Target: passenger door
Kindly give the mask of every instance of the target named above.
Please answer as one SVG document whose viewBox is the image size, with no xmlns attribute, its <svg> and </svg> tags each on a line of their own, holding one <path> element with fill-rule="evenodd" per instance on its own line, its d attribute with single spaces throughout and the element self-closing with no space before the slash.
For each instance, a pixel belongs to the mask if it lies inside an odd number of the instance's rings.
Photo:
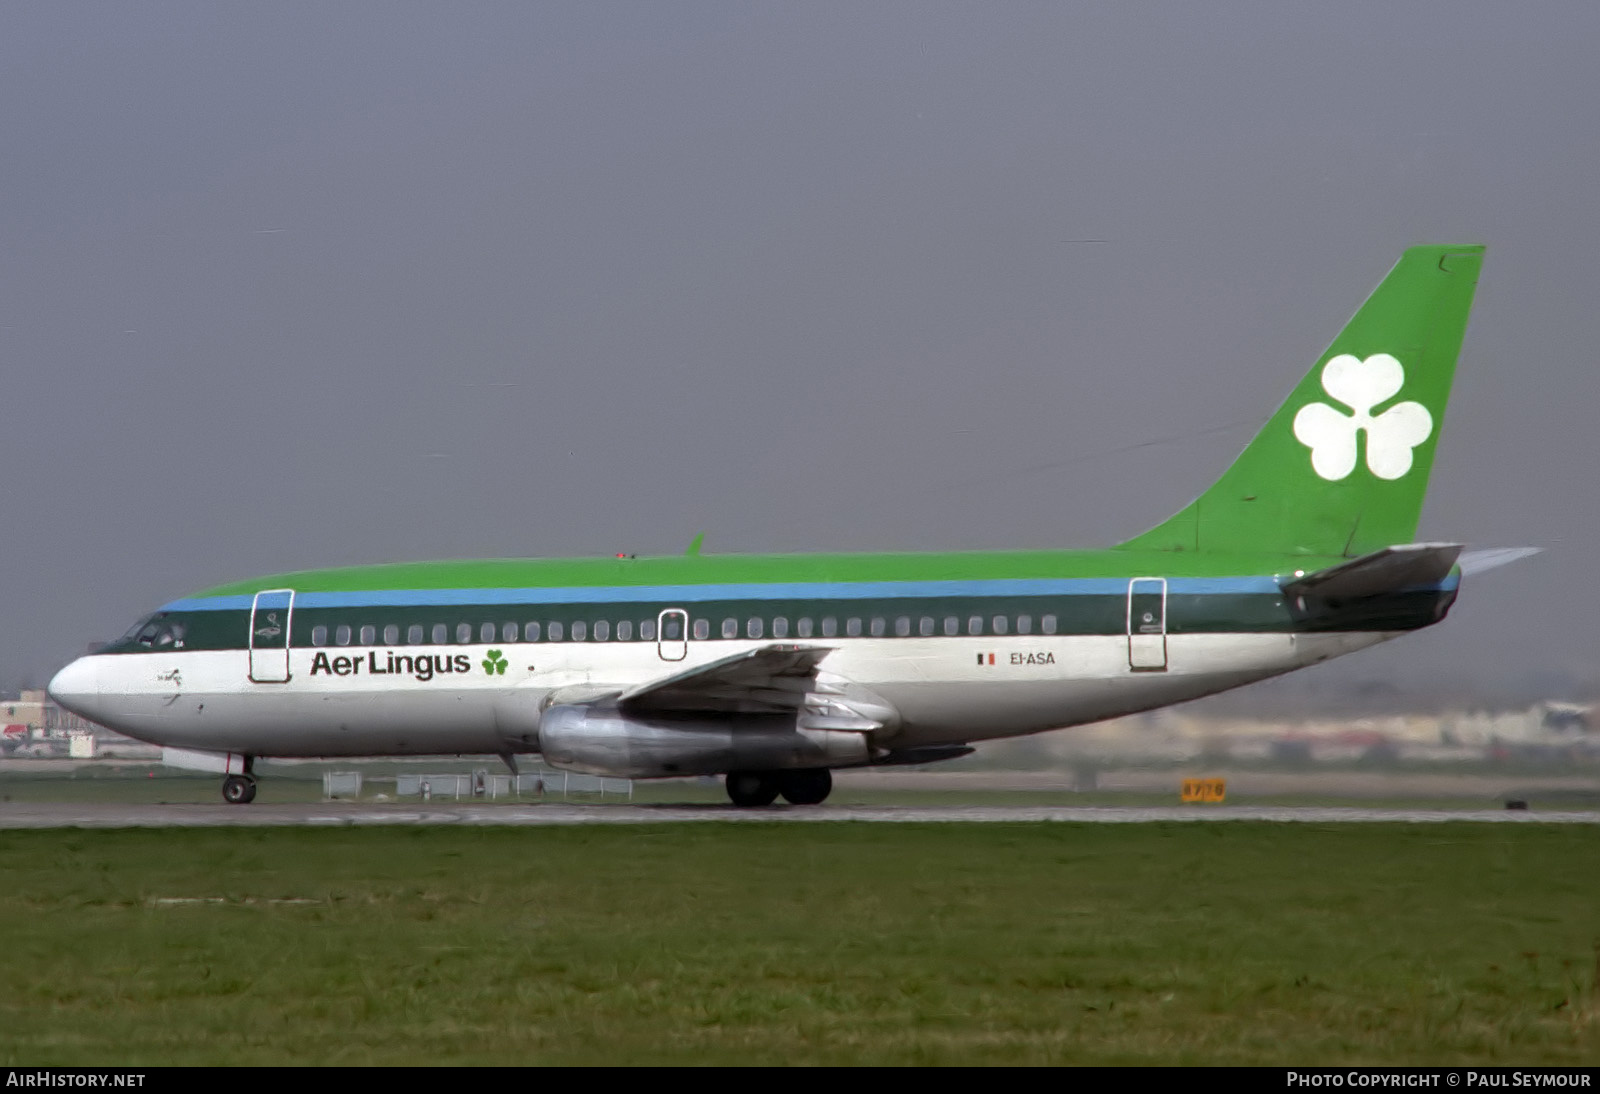
<svg viewBox="0 0 1600 1094">
<path fill-rule="evenodd" d="M 258 591 L 253 600 L 249 628 L 249 680 L 258 683 L 272 683 L 287 682 L 290 678 L 289 657 L 294 591 L 290 589 Z"/>
<path fill-rule="evenodd" d="M 1129 664 L 1132 671 L 1164 671 L 1168 668 L 1166 640 L 1166 604 L 1167 584 L 1165 578 L 1134 578 L 1129 583 L 1127 602 L 1127 627 Z"/>
</svg>

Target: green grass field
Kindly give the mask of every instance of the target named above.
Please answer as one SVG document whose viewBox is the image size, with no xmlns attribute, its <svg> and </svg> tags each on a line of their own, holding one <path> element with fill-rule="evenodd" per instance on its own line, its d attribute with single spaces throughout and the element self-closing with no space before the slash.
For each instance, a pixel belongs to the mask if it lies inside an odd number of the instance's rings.
<svg viewBox="0 0 1600 1094">
<path fill-rule="evenodd" d="M 0 971 L 0 1057 L 5 1064 L 333 1063 L 1594 1063 L 1600 1060 L 1600 883 L 1593 827 L 1526 825 L 905 825 L 748 823 L 526 828 L 289 829 L 0 832 L 0 908 L 6 932 Z"/>
</svg>

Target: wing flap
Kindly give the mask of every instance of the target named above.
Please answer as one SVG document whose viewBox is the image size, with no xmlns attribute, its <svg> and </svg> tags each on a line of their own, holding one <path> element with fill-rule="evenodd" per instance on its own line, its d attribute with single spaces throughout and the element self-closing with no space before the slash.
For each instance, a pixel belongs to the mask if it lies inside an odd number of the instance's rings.
<svg viewBox="0 0 1600 1094">
<path fill-rule="evenodd" d="M 795 713 L 803 707 L 815 681 L 817 666 L 833 649 L 826 647 L 774 644 L 720 659 L 664 678 L 636 686 L 617 697 L 619 707 L 642 712 L 691 711 L 730 713 Z"/>
</svg>

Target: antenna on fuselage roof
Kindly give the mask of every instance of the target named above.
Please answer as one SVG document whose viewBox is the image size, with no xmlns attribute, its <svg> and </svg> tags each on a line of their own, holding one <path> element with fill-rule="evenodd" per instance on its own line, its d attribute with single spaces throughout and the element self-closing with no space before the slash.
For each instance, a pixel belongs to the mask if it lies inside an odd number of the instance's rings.
<svg viewBox="0 0 1600 1094">
<path fill-rule="evenodd" d="M 685 552 L 685 557 L 697 557 L 701 554 L 701 549 L 706 533 L 702 531 L 695 535 Z"/>
</svg>

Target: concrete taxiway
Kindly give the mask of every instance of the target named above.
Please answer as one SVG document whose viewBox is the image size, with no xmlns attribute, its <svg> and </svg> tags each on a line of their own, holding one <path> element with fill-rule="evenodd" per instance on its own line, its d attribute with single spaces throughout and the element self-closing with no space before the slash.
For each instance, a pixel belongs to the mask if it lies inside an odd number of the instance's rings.
<svg viewBox="0 0 1600 1094">
<path fill-rule="evenodd" d="M 1020 823 L 1043 822 L 1116 824 L 1170 822 L 1201 823 L 1256 821 L 1295 823 L 1436 823 L 1447 822 L 1600 825 L 1600 811 L 1455 810 L 1240 806 L 1100 807 L 1042 806 L 832 806 L 743 809 L 724 805 L 601 804 L 409 805 L 350 803 L 297 803 L 248 805 L 76 803 L 7 803 L 0 806 L 0 829 L 195 827 L 317 827 L 414 825 L 511 826 L 688 823 L 816 823 L 839 822 L 898 823 Z"/>
</svg>

